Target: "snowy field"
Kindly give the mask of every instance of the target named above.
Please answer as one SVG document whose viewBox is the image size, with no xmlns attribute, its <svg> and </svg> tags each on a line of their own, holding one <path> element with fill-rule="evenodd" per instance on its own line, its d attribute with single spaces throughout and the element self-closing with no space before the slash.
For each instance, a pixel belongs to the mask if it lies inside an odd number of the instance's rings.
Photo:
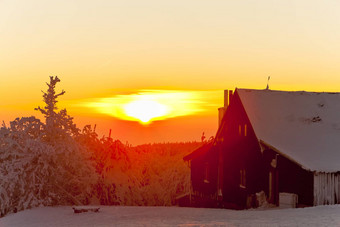
<svg viewBox="0 0 340 227">
<path fill-rule="evenodd" d="M 10 214 L 0 219 L 0 227 L 19 226 L 31 227 L 36 226 L 49 226 L 53 227 L 66 226 L 191 226 L 287 226 L 340 226 L 340 205 L 334 205 L 332 206 L 323 206 L 307 208 L 293 209 L 250 210 L 240 211 L 221 209 L 188 208 L 174 207 L 134 207 L 112 206 L 101 206 L 98 213 L 91 212 L 76 214 L 73 212 L 72 207 L 44 207 L 27 210 L 14 214 Z"/>
</svg>

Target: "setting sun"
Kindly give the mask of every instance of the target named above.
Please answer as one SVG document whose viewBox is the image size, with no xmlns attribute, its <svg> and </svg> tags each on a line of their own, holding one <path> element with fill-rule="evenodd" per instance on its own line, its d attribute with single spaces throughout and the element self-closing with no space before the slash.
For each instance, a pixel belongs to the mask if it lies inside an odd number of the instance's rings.
<svg viewBox="0 0 340 227">
<path fill-rule="evenodd" d="M 178 91 L 170 90 L 139 90 L 141 91 L 136 91 L 130 94 L 117 94 L 110 97 L 85 101 L 81 105 L 94 111 L 123 120 L 133 121 L 137 121 L 143 125 L 147 125 L 154 121 L 164 120 L 181 116 L 186 116 L 196 114 L 206 114 L 208 110 L 212 108 L 210 107 L 218 104 L 216 97 L 220 96 L 218 91 L 184 91 L 176 90 Z"/>
<path fill-rule="evenodd" d="M 150 122 L 150 120 L 155 118 L 164 116 L 168 113 L 168 109 L 166 106 L 155 101 L 149 100 L 137 100 L 127 104 L 123 107 L 125 111 L 126 115 L 138 119 L 141 123 L 146 124 Z"/>
</svg>

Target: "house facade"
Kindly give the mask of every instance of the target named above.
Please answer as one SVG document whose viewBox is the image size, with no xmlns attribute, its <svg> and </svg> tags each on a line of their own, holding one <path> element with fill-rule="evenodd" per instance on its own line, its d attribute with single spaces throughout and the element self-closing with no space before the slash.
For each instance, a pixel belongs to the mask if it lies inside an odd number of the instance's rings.
<svg viewBox="0 0 340 227">
<path fill-rule="evenodd" d="M 225 91 L 225 106 L 219 109 L 219 127 L 213 142 L 206 144 L 184 158 L 190 164 L 192 188 L 189 201 L 192 206 L 221 207 L 241 209 L 257 206 L 256 193 L 263 191 L 268 202 L 275 205 L 282 205 L 285 194 L 297 196 L 296 206 L 308 206 L 340 203 L 340 184 L 339 180 L 340 160 L 340 93 L 287 92 L 267 90 L 234 89 L 235 91 Z"/>
</svg>

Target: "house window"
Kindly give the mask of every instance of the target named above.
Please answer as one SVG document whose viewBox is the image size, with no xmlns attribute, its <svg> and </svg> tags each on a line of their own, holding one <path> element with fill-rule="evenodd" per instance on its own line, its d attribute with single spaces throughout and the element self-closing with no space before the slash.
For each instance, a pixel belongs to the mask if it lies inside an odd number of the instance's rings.
<svg viewBox="0 0 340 227">
<path fill-rule="evenodd" d="M 187 163 L 188 167 L 191 168 L 191 161 L 190 159 Z"/>
<path fill-rule="evenodd" d="M 243 135 L 242 134 L 242 128 L 240 124 L 239 126 L 239 136 Z"/>
<path fill-rule="evenodd" d="M 209 183 L 209 163 L 205 163 L 204 172 L 204 183 Z"/>
<path fill-rule="evenodd" d="M 244 136 L 247 136 L 247 124 L 245 124 L 244 127 Z"/>
<path fill-rule="evenodd" d="M 245 169 L 241 169 L 240 172 L 240 187 L 242 188 L 246 188 L 246 171 Z"/>
</svg>

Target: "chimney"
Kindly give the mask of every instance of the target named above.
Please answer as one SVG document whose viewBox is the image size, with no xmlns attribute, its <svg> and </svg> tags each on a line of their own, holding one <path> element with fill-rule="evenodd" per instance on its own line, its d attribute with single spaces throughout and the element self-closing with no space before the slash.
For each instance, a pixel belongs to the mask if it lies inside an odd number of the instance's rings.
<svg viewBox="0 0 340 227">
<path fill-rule="evenodd" d="M 228 90 L 224 90 L 224 106 L 225 108 L 228 107 L 228 100 L 229 102 L 228 93 L 229 91 Z"/>
<path fill-rule="evenodd" d="M 233 91 L 231 90 L 229 90 L 229 105 L 230 105 L 233 95 Z"/>
<path fill-rule="evenodd" d="M 230 103 L 230 95 L 231 93 L 232 95 L 232 90 L 230 94 L 230 91 L 228 90 L 224 90 L 224 106 L 219 108 L 218 109 L 218 125 L 219 127 L 221 123 L 224 115 L 228 106 Z"/>
</svg>

